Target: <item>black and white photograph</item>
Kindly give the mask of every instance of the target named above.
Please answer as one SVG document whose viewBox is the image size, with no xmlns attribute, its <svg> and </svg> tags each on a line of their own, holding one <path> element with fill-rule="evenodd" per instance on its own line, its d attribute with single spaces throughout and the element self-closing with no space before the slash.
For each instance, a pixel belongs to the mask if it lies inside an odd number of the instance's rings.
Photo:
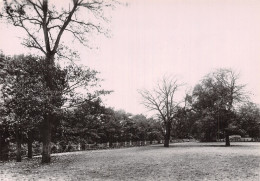
<svg viewBox="0 0 260 181">
<path fill-rule="evenodd" d="M 48 181 L 53 180 L 64 181 L 183 181 L 260 181 L 260 18 L 260 0 L 0 0 L 0 181 Z"/>
</svg>

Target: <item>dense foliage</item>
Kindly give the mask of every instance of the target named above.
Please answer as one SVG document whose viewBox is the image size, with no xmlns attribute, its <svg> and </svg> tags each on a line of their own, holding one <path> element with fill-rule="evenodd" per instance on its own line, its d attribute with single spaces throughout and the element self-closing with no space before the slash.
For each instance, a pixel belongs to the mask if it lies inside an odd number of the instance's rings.
<svg viewBox="0 0 260 181">
<path fill-rule="evenodd" d="M 63 92 L 59 84 L 56 84 L 56 69 L 57 57 L 62 60 L 67 59 L 73 61 L 78 57 L 77 50 L 72 50 L 73 46 L 68 46 L 71 42 L 66 42 L 63 38 L 64 34 L 71 37 L 70 40 L 73 39 L 85 46 L 89 46 L 89 34 L 92 38 L 93 36 L 92 32 L 102 33 L 106 35 L 106 28 L 101 27 L 100 22 L 105 23 L 107 19 L 103 10 L 110 7 L 114 4 L 107 1 L 99 1 L 93 0 L 89 1 L 79 0 L 75 0 L 69 1 L 59 6 L 52 1 L 44 0 L 22 0 L 18 1 L 14 0 L 6 0 L 1 2 L 0 19 L 24 31 L 25 35 L 22 44 L 28 48 L 31 48 L 41 53 L 44 57 L 44 61 L 45 83 L 47 91 L 46 97 L 53 106 L 47 116 L 44 116 L 42 127 L 43 127 L 43 132 L 42 137 L 43 141 L 42 158 L 42 163 L 50 163 L 51 159 L 51 132 L 55 119 L 55 115 L 51 110 L 60 108 L 60 100 L 57 101 Z M 86 16 L 81 16 L 83 12 Z M 76 76 L 78 81 L 78 76 Z"/>
<path fill-rule="evenodd" d="M 45 117 L 52 113 L 53 119 L 51 126 L 52 135 L 51 140 L 52 144 L 60 145 L 65 152 L 66 145 L 79 144 L 83 147 L 87 144 L 92 144 L 107 143 L 111 148 L 115 142 L 159 141 L 165 138 L 165 125 L 160 119 L 148 118 L 143 115 L 133 115 L 122 110 L 115 110 L 104 106 L 100 95 L 108 94 L 111 91 L 97 90 L 94 89 L 98 84 L 97 72 L 84 67 L 78 67 L 74 65 L 69 65 L 63 68 L 57 65 L 55 65 L 52 71 L 56 78 L 53 83 L 56 89 L 50 90 L 47 84 L 46 78 L 47 74 L 44 62 L 46 60 L 40 57 L 26 56 L 21 55 L 10 58 L 1 57 L 1 76 L 0 129 L 0 160 L 7 160 L 10 147 L 15 147 L 16 151 L 17 161 L 21 161 L 21 149 L 22 145 L 27 144 L 28 157 L 31 158 L 33 154 L 33 143 L 43 142 L 44 122 Z M 171 119 L 171 139 L 186 139 L 195 138 L 201 141 L 214 141 L 225 138 L 225 135 L 238 134 L 244 137 L 260 138 L 260 109 L 258 105 L 247 101 L 241 102 L 242 98 L 246 96 L 242 90 L 243 86 L 235 83 L 234 79 L 227 76 L 231 71 L 229 70 L 216 70 L 218 71 L 207 75 L 200 83 L 196 85 L 192 93 L 186 95 L 184 104 L 179 104 L 174 107 L 174 113 Z M 233 81 L 233 84 L 228 84 L 227 80 Z"/>
<path fill-rule="evenodd" d="M 72 65 L 62 68 L 56 64 L 51 70 L 53 75 L 55 75 L 55 79 L 52 79 L 52 90 L 47 85 L 48 73 L 45 64 L 45 59 L 40 57 L 26 56 L 21 55 L 5 60 L 3 66 L 4 76 L 1 76 L 1 96 L 3 101 L 1 103 L 1 123 L 0 125 L 2 130 L 1 142 L 4 146 L 8 136 L 12 139 L 16 138 L 18 155 L 17 160 L 21 160 L 19 149 L 22 143 L 26 140 L 30 146 L 35 139 L 42 141 L 45 130 L 44 128 L 44 120 L 52 114 L 52 120 L 51 127 L 56 127 L 61 123 L 60 118 L 63 117 L 64 113 L 62 106 L 67 107 L 79 106 L 85 102 L 90 102 L 96 99 L 101 95 L 109 93 L 109 91 L 99 90 L 93 90 L 99 80 L 96 77 L 97 72 L 84 67 L 79 67 Z M 78 92 L 79 87 L 83 90 L 88 92 L 84 95 Z"/>
<path fill-rule="evenodd" d="M 232 69 L 217 69 L 217 70 L 208 74 L 195 86 L 191 95 L 189 95 L 189 106 L 185 109 L 180 109 L 179 115 L 182 120 L 176 128 L 179 132 L 178 136 L 184 137 L 190 135 L 202 141 L 214 141 L 225 138 L 227 147 L 229 144 L 229 136 L 234 135 L 249 136 L 255 138 L 259 137 L 260 124 L 259 113 L 259 105 L 252 103 L 248 100 L 248 95 L 245 89 L 245 85 L 239 83 L 239 76 Z"/>
</svg>

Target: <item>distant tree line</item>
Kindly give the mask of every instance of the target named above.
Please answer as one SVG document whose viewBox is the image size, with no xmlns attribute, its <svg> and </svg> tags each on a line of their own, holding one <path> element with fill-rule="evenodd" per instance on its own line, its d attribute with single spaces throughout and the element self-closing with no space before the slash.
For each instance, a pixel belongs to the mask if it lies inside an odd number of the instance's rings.
<svg viewBox="0 0 260 181">
<path fill-rule="evenodd" d="M 244 85 L 239 82 L 239 75 L 231 69 L 216 69 L 216 70 L 206 75 L 202 79 L 194 88 L 191 92 L 186 94 L 182 100 L 176 100 L 176 93 L 183 84 L 179 83 L 178 79 L 169 77 L 165 77 L 151 90 L 143 90 L 139 91 L 143 99 L 143 105 L 148 109 L 155 112 L 155 116 L 162 122 L 164 140 L 165 138 L 164 146 L 168 147 L 171 138 L 195 138 L 201 141 L 215 141 L 218 139 L 225 139 L 226 146 L 230 146 L 229 136 L 234 135 L 249 136 L 253 138 L 260 138 L 260 110 L 259 105 L 251 102 L 249 94 L 246 90 Z"/>
</svg>

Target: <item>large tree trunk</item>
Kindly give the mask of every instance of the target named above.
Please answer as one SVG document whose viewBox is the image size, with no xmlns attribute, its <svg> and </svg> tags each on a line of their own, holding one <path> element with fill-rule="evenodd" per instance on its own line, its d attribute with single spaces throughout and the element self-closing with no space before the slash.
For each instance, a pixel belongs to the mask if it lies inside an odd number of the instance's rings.
<svg viewBox="0 0 260 181">
<path fill-rule="evenodd" d="M 108 144 L 109 148 L 111 148 L 113 147 L 113 133 L 109 133 L 108 136 L 108 140 L 109 146 Z"/>
<path fill-rule="evenodd" d="M 33 152 L 32 150 L 33 136 L 31 131 L 29 131 L 28 134 L 28 139 L 27 143 L 28 149 L 28 156 L 27 154 L 28 158 L 32 158 Z"/>
<path fill-rule="evenodd" d="M 50 163 L 51 159 L 51 127 L 53 115 L 50 112 L 49 115 L 45 117 L 43 124 L 43 128 L 42 133 L 43 131 L 42 140 L 43 138 L 42 156 L 42 163 Z M 53 70 L 55 65 L 54 64 L 54 54 L 49 53 L 46 55 L 45 64 L 46 67 L 45 67 L 47 71 L 45 77 L 47 85 L 50 90 L 50 91 L 54 91 L 53 78 L 54 80 Z M 51 104 L 55 104 L 55 101 L 53 97 L 51 95 L 50 100 L 51 98 Z"/>
<path fill-rule="evenodd" d="M 32 147 L 32 143 L 34 142 L 29 142 L 27 143 L 28 145 L 28 156 L 27 154 L 28 158 L 30 158 L 31 159 L 33 154 Z"/>
<path fill-rule="evenodd" d="M 43 140 L 42 157 L 42 163 L 50 163 L 51 159 L 51 116 L 49 116 L 44 120 L 43 133 Z"/>
<path fill-rule="evenodd" d="M 166 123 L 166 131 L 165 136 L 164 147 L 169 147 L 170 139 L 170 138 L 171 132 L 170 134 L 171 130 L 171 124 L 170 123 Z"/>
<path fill-rule="evenodd" d="M 230 146 L 229 132 L 227 131 L 225 131 L 225 146 Z"/>
<path fill-rule="evenodd" d="M 16 146 L 17 144 L 16 151 L 16 160 L 17 162 L 21 162 L 22 159 L 21 154 L 21 150 L 22 136 L 20 131 L 19 128 L 16 130 Z"/>
<path fill-rule="evenodd" d="M 111 140 L 109 140 L 109 147 L 111 148 L 113 145 L 113 141 Z"/>
<path fill-rule="evenodd" d="M 7 134 L 3 131 L 1 129 L 0 136 L 0 161 L 7 161 L 9 158 L 8 149 L 9 151 L 9 144 L 7 140 L 5 139 L 8 138 Z"/>
</svg>

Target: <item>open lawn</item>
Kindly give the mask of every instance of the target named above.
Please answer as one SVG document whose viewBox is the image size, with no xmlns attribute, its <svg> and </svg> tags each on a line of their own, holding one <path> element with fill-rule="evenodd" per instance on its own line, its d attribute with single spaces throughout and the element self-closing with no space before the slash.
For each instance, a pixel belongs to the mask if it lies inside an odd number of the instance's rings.
<svg viewBox="0 0 260 181">
<path fill-rule="evenodd" d="M 260 181 L 260 143 L 239 143 L 235 142 L 231 147 L 223 147 L 224 143 L 179 143 L 171 144 L 170 148 L 165 148 L 161 145 L 156 145 L 143 147 L 127 148 L 109 150 L 87 151 L 58 154 L 53 155 L 51 164 L 45 165 L 40 165 L 40 158 L 36 157 L 29 161 L 25 159 L 20 164 L 13 161 L 5 163 L 0 163 L 0 180 L 237 180 L 247 180 Z"/>
</svg>

